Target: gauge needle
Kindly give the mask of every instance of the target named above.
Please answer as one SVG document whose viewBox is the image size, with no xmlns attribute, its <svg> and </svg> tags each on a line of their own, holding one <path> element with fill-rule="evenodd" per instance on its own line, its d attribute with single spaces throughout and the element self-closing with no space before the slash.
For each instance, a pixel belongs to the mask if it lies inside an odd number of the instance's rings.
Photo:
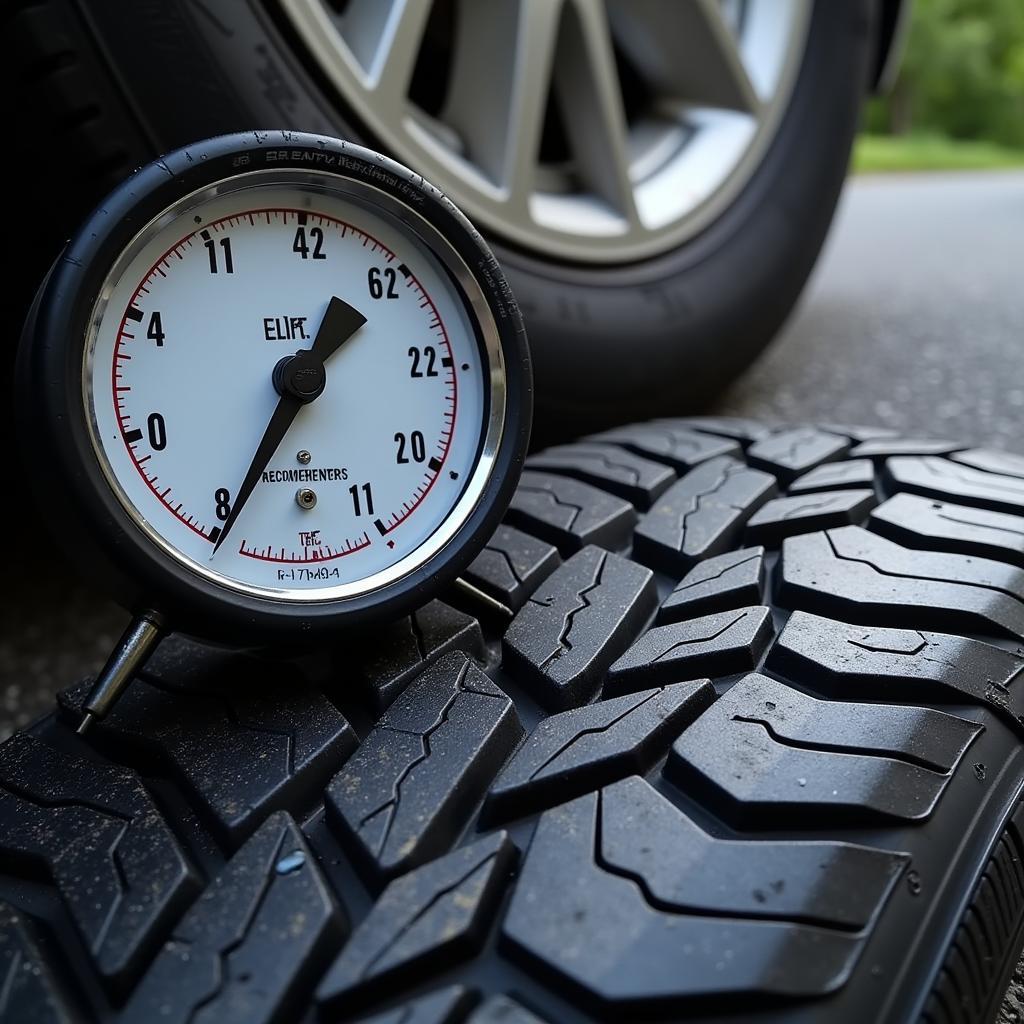
<svg viewBox="0 0 1024 1024">
<path fill-rule="evenodd" d="M 324 363 L 364 325 L 366 319 L 359 311 L 336 296 L 332 296 L 310 349 L 300 351 L 279 361 L 272 377 L 280 398 L 251 462 L 213 549 L 216 554 L 241 512 L 267 465 L 279 446 L 301 407 L 315 400 L 322 392 L 326 383 Z"/>
</svg>

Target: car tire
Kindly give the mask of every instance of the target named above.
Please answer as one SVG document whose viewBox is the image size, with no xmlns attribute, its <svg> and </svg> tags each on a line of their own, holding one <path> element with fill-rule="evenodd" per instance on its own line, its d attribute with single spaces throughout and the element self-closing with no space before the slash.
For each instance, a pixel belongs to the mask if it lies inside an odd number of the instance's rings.
<svg viewBox="0 0 1024 1024">
<path fill-rule="evenodd" d="M 741 420 L 703 419 L 638 424 L 533 456 L 504 523 L 465 576 L 488 600 L 457 589 L 407 617 L 301 657 L 214 649 L 177 636 L 166 640 L 112 713 L 83 737 L 75 733 L 87 681 L 61 694 L 58 711 L 0 746 L 0 1012 L 4 1020 L 452 1022 L 642 1020 L 979 1022 L 991 1020 L 1024 937 L 1024 542 L 1024 458 L 947 443 L 841 426 L 768 428 Z"/>
<path fill-rule="evenodd" d="M 699 408 L 754 359 L 780 327 L 798 298 L 825 237 L 843 180 L 875 49 L 875 4 L 870 0 L 814 5 L 803 59 L 789 101 L 756 170 L 718 216 L 692 238 L 658 256 L 619 265 L 582 265 L 510 244 L 496 231 L 487 232 L 524 312 L 533 345 L 538 399 L 537 439 L 562 438 L 632 418 Z M 58 145 L 68 156 L 63 168 L 27 183 L 34 198 L 17 214 L 40 256 L 26 260 L 24 298 L 74 223 L 134 166 L 198 138 L 251 128 L 288 127 L 375 143 L 372 126 L 358 123 L 315 72 L 314 63 L 275 8 L 249 0 L 225 0 L 215 8 L 187 0 L 120 5 L 62 0 L 16 2 L 4 16 L 14 122 L 29 132 L 46 123 L 48 145 Z"/>
</svg>

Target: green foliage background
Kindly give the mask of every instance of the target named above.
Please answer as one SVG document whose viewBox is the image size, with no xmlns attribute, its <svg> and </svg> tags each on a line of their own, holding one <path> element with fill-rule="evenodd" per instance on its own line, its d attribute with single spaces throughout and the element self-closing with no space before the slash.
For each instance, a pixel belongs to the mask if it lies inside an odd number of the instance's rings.
<svg viewBox="0 0 1024 1024">
<path fill-rule="evenodd" d="M 873 134 L 941 134 L 956 139 L 985 140 L 1008 147 L 1024 149 L 1024 0 L 914 0 L 905 51 L 898 79 L 891 94 L 870 104 L 864 128 Z"/>
</svg>

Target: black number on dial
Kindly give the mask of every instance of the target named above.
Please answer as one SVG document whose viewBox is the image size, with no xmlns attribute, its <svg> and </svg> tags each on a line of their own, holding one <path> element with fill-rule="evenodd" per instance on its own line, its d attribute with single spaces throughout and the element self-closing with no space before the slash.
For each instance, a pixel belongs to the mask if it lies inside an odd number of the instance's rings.
<svg viewBox="0 0 1024 1024">
<path fill-rule="evenodd" d="M 311 252 L 307 237 L 306 229 L 300 225 L 297 229 L 293 245 L 293 251 L 299 253 L 302 259 L 310 259 L 319 260 L 326 259 L 326 255 L 322 250 L 324 239 L 323 230 L 319 227 L 310 228 L 308 234 L 313 243 Z"/>
<path fill-rule="evenodd" d="M 226 521 L 230 514 L 231 509 L 230 500 L 230 494 L 228 488 L 220 488 L 215 491 L 216 513 L 217 518 L 222 521 Z"/>
<path fill-rule="evenodd" d="M 157 451 L 161 451 L 165 448 L 167 443 L 166 430 L 164 419 L 160 413 L 155 412 L 150 414 L 147 420 L 148 435 L 150 444 L 153 449 Z"/>
<path fill-rule="evenodd" d="M 383 268 L 371 267 L 368 272 L 368 285 L 370 297 L 376 300 L 382 298 L 393 299 L 399 299 L 397 288 L 397 272 L 391 268 Z"/>
<path fill-rule="evenodd" d="M 408 447 L 413 460 L 418 463 L 422 463 L 426 459 L 424 435 L 419 431 L 413 431 L 408 438 Z M 394 440 L 397 446 L 396 464 L 408 464 L 410 460 L 406 453 L 407 442 L 406 435 L 402 433 L 395 433 Z"/>
<path fill-rule="evenodd" d="M 224 237 L 218 240 L 223 251 L 224 263 L 224 272 L 228 274 L 233 274 L 233 262 L 230 242 L 230 238 Z M 215 239 L 208 239 L 203 243 L 208 253 L 210 265 L 210 272 L 215 274 L 219 272 L 219 263 Z"/>
<path fill-rule="evenodd" d="M 146 336 L 147 338 L 155 341 L 157 347 L 163 347 L 165 336 L 162 326 L 162 320 L 160 311 L 154 311 L 151 315 Z"/>
<path fill-rule="evenodd" d="M 374 514 L 371 484 L 368 482 L 361 485 L 352 485 L 349 490 L 353 503 L 354 513 L 357 517 L 366 514 L 370 515 Z M 362 491 L 363 497 L 363 501 L 360 500 L 360 491 Z"/>
<path fill-rule="evenodd" d="M 416 347 L 410 347 L 407 352 L 411 360 L 410 378 L 437 377 L 438 373 L 436 366 L 436 349 L 432 346 L 425 346 L 422 350 Z M 421 369 L 421 359 L 426 365 Z"/>
</svg>

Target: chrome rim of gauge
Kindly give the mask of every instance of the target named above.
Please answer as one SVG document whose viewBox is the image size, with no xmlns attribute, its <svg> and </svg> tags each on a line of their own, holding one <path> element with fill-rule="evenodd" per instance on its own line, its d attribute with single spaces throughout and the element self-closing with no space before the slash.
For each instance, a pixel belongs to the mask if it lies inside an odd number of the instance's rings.
<svg viewBox="0 0 1024 1024">
<path fill-rule="evenodd" d="M 83 397 L 91 441 L 104 476 L 131 520 L 162 551 L 197 575 L 235 592 L 282 602 L 327 602 L 367 594 L 403 579 L 441 552 L 471 516 L 492 473 L 506 414 L 505 364 L 494 317 L 479 284 L 454 247 L 421 215 L 394 196 L 361 181 L 298 170 L 251 170 L 192 192 L 147 223 L 124 248 L 106 276 L 89 321 L 83 361 Z M 262 439 L 291 415 L 282 439 L 265 463 L 257 465 Z M 329 308 L 340 314 L 344 337 L 321 337 Z M 328 357 L 299 365 L 293 357 L 323 343 Z M 253 471 L 257 482 L 246 494 L 244 484 Z"/>
</svg>

